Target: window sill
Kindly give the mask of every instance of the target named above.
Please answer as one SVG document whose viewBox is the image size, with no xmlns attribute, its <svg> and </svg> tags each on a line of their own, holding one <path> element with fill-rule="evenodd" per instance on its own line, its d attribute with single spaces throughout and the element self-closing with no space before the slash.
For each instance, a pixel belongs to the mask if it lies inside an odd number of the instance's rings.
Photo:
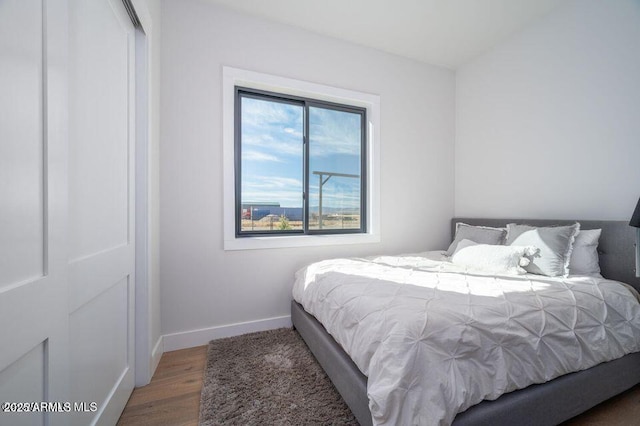
<svg viewBox="0 0 640 426">
<path fill-rule="evenodd" d="M 281 236 L 250 237 L 236 238 L 224 241 L 224 251 L 282 248 L 305 247 L 354 244 L 371 244 L 380 242 L 380 234 L 375 234 L 368 233 L 364 234 L 321 235 L 303 235 Z"/>
</svg>

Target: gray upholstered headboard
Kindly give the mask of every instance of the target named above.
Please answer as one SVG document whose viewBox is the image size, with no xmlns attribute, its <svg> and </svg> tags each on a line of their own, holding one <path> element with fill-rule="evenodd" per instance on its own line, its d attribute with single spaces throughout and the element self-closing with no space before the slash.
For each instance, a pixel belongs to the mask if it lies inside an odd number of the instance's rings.
<svg viewBox="0 0 640 426">
<path fill-rule="evenodd" d="M 451 222 L 452 230 L 452 240 L 455 233 L 456 222 L 462 222 L 467 224 L 496 227 L 504 227 L 508 223 L 528 224 L 535 226 L 569 225 L 579 221 L 582 229 L 602 229 L 598 248 L 601 273 L 606 278 L 623 282 L 630 284 L 640 291 L 640 278 L 635 278 L 635 228 L 630 227 L 627 221 L 564 220 L 513 219 L 453 218 Z"/>
</svg>

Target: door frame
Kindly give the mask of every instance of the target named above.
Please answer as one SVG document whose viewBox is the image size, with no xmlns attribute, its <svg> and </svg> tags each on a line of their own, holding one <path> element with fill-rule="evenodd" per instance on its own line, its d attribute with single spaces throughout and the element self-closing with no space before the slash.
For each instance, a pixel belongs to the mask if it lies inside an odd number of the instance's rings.
<svg viewBox="0 0 640 426">
<path fill-rule="evenodd" d="M 136 276 L 135 295 L 135 382 L 136 386 L 141 386 L 149 383 L 152 375 L 151 356 L 149 274 L 149 189 L 149 139 L 148 100 L 149 96 L 148 83 L 148 44 L 146 35 L 139 25 L 135 33 L 135 67 L 136 91 L 135 96 L 136 124 L 135 195 L 135 238 L 136 242 L 135 253 L 135 272 Z"/>
<path fill-rule="evenodd" d="M 162 347 L 155 351 L 152 333 L 152 316 L 153 312 L 150 275 L 152 248 L 150 242 L 151 233 L 149 215 L 151 210 L 149 185 L 150 179 L 150 132 L 150 83 L 150 46 L 149 37 L 153 31 L 150 13 L 146 5 L 146 0 L 122 0 L 129 14 L 135 29 L 135 138 L 135 242 L 135 273 L 136 277 L 135 292 L 135 387 L 143 386 L 149 383 L 162 353 Z"/>
</svg>

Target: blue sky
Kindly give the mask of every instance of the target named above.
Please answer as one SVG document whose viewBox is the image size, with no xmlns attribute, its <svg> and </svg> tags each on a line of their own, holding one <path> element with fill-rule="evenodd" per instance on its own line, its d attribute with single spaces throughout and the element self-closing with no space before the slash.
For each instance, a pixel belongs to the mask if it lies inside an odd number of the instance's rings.
<svg viewBox="0 0 640 426">
<path fill-rule="evenodd" d="M 303 175 L 303 116 L 304 110 L 302 106 L 245 97 L 242 101 L 242 202 L 279 202 L 282 207 L 302 207 Z M 360 174 L 360 143 L 361 139 L 360 116 L 356 114 L 322 108 L 310 107 L 310 170 L 354 174 Z M 328 207 L 353 209 L 359 207 L 360 179 L 340 177 L 332 177 L 323 187 L 323 204 Z M 310 207 L 318 205 L 318 176 L 310 174 Z"/>
</svg>

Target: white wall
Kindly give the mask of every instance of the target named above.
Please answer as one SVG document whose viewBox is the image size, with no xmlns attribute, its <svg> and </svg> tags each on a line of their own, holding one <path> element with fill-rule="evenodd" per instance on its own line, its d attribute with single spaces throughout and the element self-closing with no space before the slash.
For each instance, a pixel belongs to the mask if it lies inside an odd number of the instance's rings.
<svg viewBox="0 0 640 426">
<path fill-rule="evenodd" d="M 328 257 L 416 251 L 445 247 L 449 238 L 449 221 L 453 211 L 454 76 L 452 72 L 282 25 L 250 17 L 198 1 L 165 1 L 162 12 L 162 53 L 160 177 L 160 252 L 162 333 L 166 334 L 260 320 L 288 315 L 294 272 L 308 262 Z M 224 65 L 381 95 L 381 244 L 223 252 L 222 193 L 222 69 Z M 195 343 L 168 344 L 165 337 L 166 350 Z"/>
<path fill-rule="evenodd" d="M 598 219 L 628 220 L 640 194 L 640 5 L 637 0 L 581 0 L 568 2 L 542 20 L 458 71 L 456 81 L 455 211 L 457 216 Z"/>
</svg>

